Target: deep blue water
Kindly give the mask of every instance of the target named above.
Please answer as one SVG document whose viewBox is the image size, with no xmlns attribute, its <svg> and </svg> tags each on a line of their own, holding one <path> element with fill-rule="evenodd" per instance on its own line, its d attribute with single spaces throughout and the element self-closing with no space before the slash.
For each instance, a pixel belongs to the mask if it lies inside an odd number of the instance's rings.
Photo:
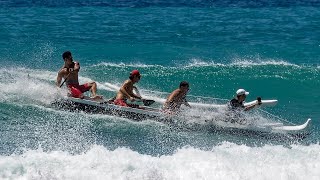
<svg viewBox="0 0 320 180">
<path fill-rule="evenodd" d="M 63 0 L 56 1 L 48 0 L 44 1 L 26 0 L 17 0 L 13 1 L 1 0 L 1 5 L 5 7 L 28 7 L 33 6 L 56 7 L 70 7 L 89 6 L 112 7 L 120 7 L 141 8 L 153 6 L 160 7 L 216 7 L 234 7 L 253 8 L 276 7 L 283 7 L 306 6 L 311 6 L 315 7 L 320 5 L 319 1 L 315 0 L 300 0 L 296 1 L 280 0 L 226 0 L 188 0 L 155 0 L 151 1 L 141 0 L 137 0 L 133 1 L 125 0 L 117 1 L 119 0 L 73 0 L 69 1 Z"/>
</svg>

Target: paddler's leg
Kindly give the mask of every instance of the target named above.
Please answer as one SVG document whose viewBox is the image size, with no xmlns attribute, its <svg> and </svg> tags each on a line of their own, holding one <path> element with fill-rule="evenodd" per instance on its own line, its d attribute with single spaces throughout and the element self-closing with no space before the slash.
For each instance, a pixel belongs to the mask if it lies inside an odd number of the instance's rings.
<svg viewBox="0 0 320 180">
<path fill-rule="evenodd" d="M 95 82 L 90 82 L 92 83 L 89 83 L 91 87 L 90 89 L 92 94 L 91 98 L 92 97 L 93 97 L 97 96 L 96 91 L 97 93 L 97 86 Z"/>
<path fill-rule="evenodd" d="M 82 87 L 81 91 L 84 92 L 89 91 L 90 89 L 91 93 L 91 99 L 94 100 L 99 100 L 103 99 L 103 96 L 98 95 L 96 94 L 97 90 L 97 86 L 95 82 L 92 82 L 88 83 L 81 85 L 81 89 Z"/>
<path fill-rule="evenodd" d="M 76 98 L 80 98 L 83 99 L 84 97 L 83 93 L 82 93 L 81 89 L 79 89 L 80 87 L 76 85 L 68 85 L 69 92 L 71 96 L 72 97 Z"/>
<path fill-rule="evenodd" d="M 102 98 L 102 96 L 99 96 L 96 94 L 97 90 L 97 84 L 94 82 L 92 82 L 88 84 L 92 87 L 90 89 L 92 96 L 90 97 L 95 98 Z"/>
</svg>

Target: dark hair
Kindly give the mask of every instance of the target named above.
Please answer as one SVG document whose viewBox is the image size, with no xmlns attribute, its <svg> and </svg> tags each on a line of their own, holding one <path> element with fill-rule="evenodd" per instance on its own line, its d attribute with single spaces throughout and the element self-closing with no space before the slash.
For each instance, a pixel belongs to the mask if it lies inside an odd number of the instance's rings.
<svg viewBox="0 0 320 180">
<path fill-rule="evenodd" d="M 187 81 L 183 81 L 181 82 L 179 87 L 182 87 L 189 86 L 189 83 Z"/>
<path fill-rule="evenodd" d="M 71 52 L 69 51 L 67 51 L 62 54 L 63 59 L 67 58 L 71 56 Z"/>
</svg>

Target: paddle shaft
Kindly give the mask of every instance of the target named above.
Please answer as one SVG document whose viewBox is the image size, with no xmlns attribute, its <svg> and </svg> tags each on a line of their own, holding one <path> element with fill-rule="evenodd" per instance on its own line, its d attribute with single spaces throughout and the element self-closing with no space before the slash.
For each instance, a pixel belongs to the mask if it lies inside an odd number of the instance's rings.
<svg viewBox="0 0 320 180">
<path fill-rule="evenodd" d="M 66 77 L 65 79 L 64 77 L 64 80 L 59 87 L 60 88 L 61 88 L 68 78 L 71 73 L 70 71 L 69 73 Z"/>
<path fill-rule="evenodd" d="M 155 102 L 154 100 L 146 99 L 135 99 L 135 101 L 140 102 L 142 102 L 145 106 L 149 106 Z"/>
</svg>

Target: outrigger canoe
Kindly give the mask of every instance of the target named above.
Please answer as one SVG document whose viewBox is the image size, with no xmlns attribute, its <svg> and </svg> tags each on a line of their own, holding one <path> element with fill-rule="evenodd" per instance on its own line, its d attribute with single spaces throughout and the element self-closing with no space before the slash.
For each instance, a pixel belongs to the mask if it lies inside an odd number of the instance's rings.
<svg viewBox="0 0 320 180">
<path fill-rule="evenodd" d="M 107 101 L 100 102 L 84 99 L 74 98 L 70 97 L 66 97 L 61 99 L 58 99 L 51 104 L 56 108 L 71 111 L 81 111 L 89 113 L 96 113 L 109 115 L 114 116 L 122 117 L 138 121 L 149 119 L 161 122 L 170 122 L 172 119 L 180 117 L 166 114 L 159 109 L 145 106 L 140 106 L 137 108 L 125 107 L 116 105 Z M 225 119 L 221 120 L 213 120 L 211 119 L 206 122 L 212 123 L 212 125 L 221 127 L 226 128 L 232 128 L 254 130 L 268 132 L 295 132 L 303 130 L 307 127 L 311 120 L 312 119 L 307 119 L 306 122 L 300 125 L 285 125 L 281 122 L 276 122 L 260 124 L 247 124 L 236 120 L 234 121 L 230 121 Z M 200 119 L 206 118 L 199 116 L 195 116 L 191 118 Z M 266 100 L 266 102 L 273 104 L 277 102 L 273 100 L 270 101 Z M 218 105 L 220 107 L 227 105 Z M 248 103 L 253 103 L 252 101 Z"/>
<path fill-rule="evenodd" d="M 70 97 L 66 97 L 66 98 L 59 99 L 53 102 L 52 105 L 57 108 L 66 110 L 71 111 L 81 111 L 89 113 L 94 113 L 110 115 L 115 116 L 123 117 L 135 120 L 136 121 L 141 121 L 147 119 L 152 119 L 156 120 L 161 121 L 167 118 L 166 114 L 162 112 L 158 109 L 145 106 L 139 106 L 139 108 L 135 108 L 119 106 L 114 104 L 107 101 L 100 102 L 96 101 L 89 100 Z"/>
</svg>

